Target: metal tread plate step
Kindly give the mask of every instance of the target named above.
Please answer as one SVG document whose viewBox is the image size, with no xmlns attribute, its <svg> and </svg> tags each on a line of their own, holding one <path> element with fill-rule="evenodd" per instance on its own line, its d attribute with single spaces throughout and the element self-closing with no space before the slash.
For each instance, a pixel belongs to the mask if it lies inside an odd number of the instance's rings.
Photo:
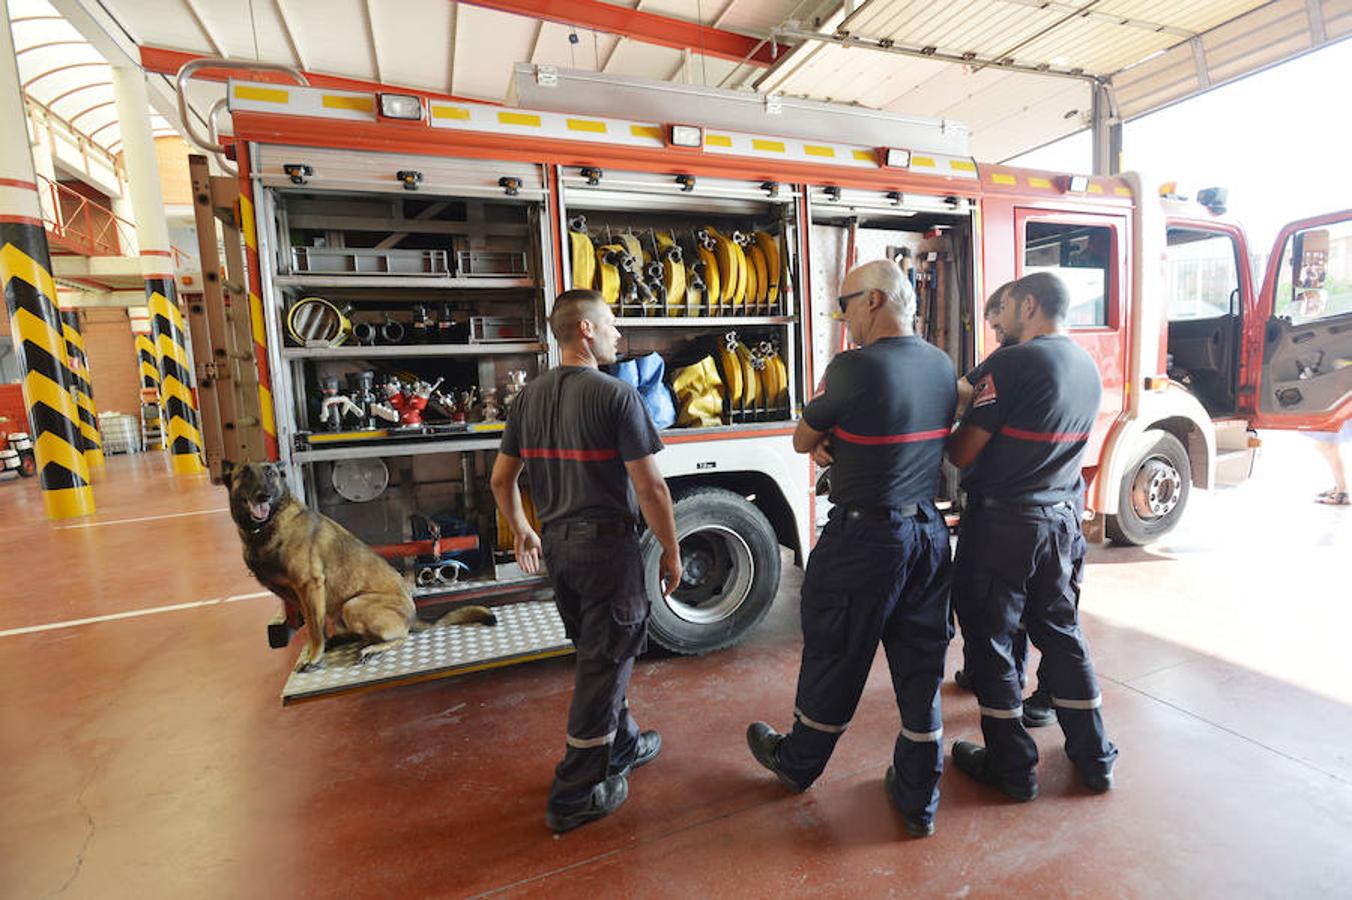
<svg viewBox="0 0 1352 900">
<path fill-rule="evenodd" d="M 552 600 L 514 603 L 493 608 L 499 622 L 495 626 L 469 625 L 436 626 L 410 635 L 400 647 L 375 656 L 364 663 L 359 661 L 357 644 L 338 647 L 325 654 L 323 668 L 308 672 L 291 672 L 281 694 L 284 706 L 332 695 L 424 681 L 572 653 L 575 648 L 565 635 L 563 623 Z"/>
</svg>

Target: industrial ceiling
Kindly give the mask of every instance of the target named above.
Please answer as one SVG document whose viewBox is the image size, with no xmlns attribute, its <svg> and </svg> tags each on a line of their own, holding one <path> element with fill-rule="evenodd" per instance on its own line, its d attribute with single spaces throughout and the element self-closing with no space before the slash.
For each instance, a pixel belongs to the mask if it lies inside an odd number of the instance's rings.
<svg viewBox="0 0 1352 900">
<path fill-rule="evenodd" d="M 779 93 L 964 122 L 971 130 L 973 156 L 999 161 L 1087 127 L 1096 83 L 1104 87 L 1111 117 L 1127 120 L 1352 34 L 1352 0 L 956 0 L 942 5 L 920 0 L 569 0 L 50 0 L 93 44 L 116 46 L 165 78 L 157 87 L 163 97 L 169 77 L 187 59 L 205 55 L 293 65 L 336 86 L 389 85 L 493 102 L 505 99 L 514 62 L 522 61 L 638 77 Z M 91 64 L 41 76 L 33 95 L 63 116 L 76 115 L 104 146 L 116 146 L 117 127 L 98 87 L 59 97 L 81 78 L 92 82 L 104 72 Z M 62 24 L 56 21 L 19 21 L 48 0 L 8 0 L 26 81 L 43 69 L 90 62 L 86 48 L 51 37 Z M 222 92 L 221 85 L 196 84 L 190 103 L 199 119 Z"/>
</svg>

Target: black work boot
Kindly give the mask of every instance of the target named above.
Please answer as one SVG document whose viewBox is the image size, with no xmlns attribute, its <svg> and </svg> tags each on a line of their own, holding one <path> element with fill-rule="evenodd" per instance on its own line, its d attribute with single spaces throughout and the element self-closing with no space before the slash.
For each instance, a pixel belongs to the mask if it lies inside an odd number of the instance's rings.
<svg viewBox="0 0 1352 900">
<path fill-rule="evenodd" d="M 988 770 L 987 763 L 988 752 L 985 747 L 975 743 L 963 741 L 956 741 L 952 749 L 952 759 L 957 768 L 980 783 L 994 787 L 1012 799 L 1022 802 L 1031 801 L 1037 797 L 1038 789 L 1035 778 L 1027 785 L 1012 783 L 1003 780 Z"/>
<path fill-rule="evenodd" d="M 1050 693 L 1040 686 L 1023 701 L 1023 723 L 1026 728 L 1032 728 L 1048 726 L 1054 724 L 1057 720 L 1056 714 Z"/>
<path fill-rule="evenodd" d="M 924 813 L 916 814 L 906 813 L 902 808 L 898 799 L 897 777 L 894 766 L 889 766 L 885 774 L 884 785 L 888 796 L 892 804 L 902 815 L 907 832 L 914 838 L 923 838 L 933 835 L 935 831 L 933 819 Z"/>
<path fill-rule="evenodd" d="M 748 745 L 756 760 L 767 769 L 776 775 L 781 783 L 792 792 L 801 793 L 805 788 L 797 784 L 783 769 L 778 759 L 778 747 L 785 738 L 766 723 L 757 721 L 748 726 L 746 737 Z"/>
<path fill-rule="evenodd" d="M 610 775 L 628 775 L 632 769 L 644 766 L 658 755 L 662 746 L 662 740 L 659 732 L 655 730 L 641 731 L 636 741 L 635 755 L 631 763 L 621 768 L 611 767 L 608 773 Z"/>
<path fill-rule="evenodd" d="M 1087 789 L 1094 793 L 1105 793 L 1111 790 L 1114 784 L 1114 779 L 1111 771 L 1105 773 L 1089 775 L 1080 772 L 1080 777 L 1081 781 Z"/>
<path fill-rule="evenodd" d="M 582 809 L 569 813 L 558 813 L 553 810 L 546 810 L 545 819 L 547 826 L 555 832 L 562 833 L 613 813 L 624 803 L 628 796 L 627 779 L 622 775 L 612 775 L 592 788 L 587 804 Z"/>
</svg>

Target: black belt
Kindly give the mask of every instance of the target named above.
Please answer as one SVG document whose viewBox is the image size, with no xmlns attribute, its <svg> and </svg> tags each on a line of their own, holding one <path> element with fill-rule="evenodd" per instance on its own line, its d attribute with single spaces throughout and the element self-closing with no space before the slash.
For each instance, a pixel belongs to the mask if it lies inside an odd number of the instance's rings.
<svg viewBox="0 0 1352 900">
<path fill-rule="evenodd" d="M 630 519 L 574 519 L 550 522 L 545 526 L 545 530 L 552 537 L 568 540 L 574 539 L 591 540 L 602 538 L 628 536 L 637 533 L 637 523 Z"/>
<path fill-rule="evenodd" d="M 1073 504 L 1069 501 L 1064 500 L 1044 503 L 1015 500 L 1007 500 L 990 497 L 969 497 L 969 504 L 974 508 L 979 508 L 1016 511 L 1039 509 L 1055 510 L 1064 508 L 1069 509 L 1073 508 Z"/>
<path fill-rule="evenodd" d="M 870 507 L 848 506 L 841 507 L 845 516 L 852 519 L 876 519 L 887 520 L 894 516 L 904 518 L 915 517 L 919 510 L 919 504 L 907 504 L 896 507 Z"/>
</svg>

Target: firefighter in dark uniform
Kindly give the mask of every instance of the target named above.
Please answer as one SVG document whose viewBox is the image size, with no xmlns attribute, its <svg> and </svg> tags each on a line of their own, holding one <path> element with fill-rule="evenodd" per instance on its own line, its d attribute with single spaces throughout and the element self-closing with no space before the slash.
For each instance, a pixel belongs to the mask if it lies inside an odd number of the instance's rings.
<svg viewBox="0 0 1352 900">
<path fill-rule="evenodd" d="M 831 467 L 831 516 L 810 556 L 802 589 L 801 608 L 804 644 L 791 733 L 783 736 L 761 721 L 748 727 L 747 740 L 755 758 L 792 791 L 806 790 L 820 775 L 855 712 L 880 640 L 885 650 L 901 718 L 901 728 L 884 784 L 910 835 L 932 835 L 943 759 L 939 688 L 951 633 L 949 610 L 950 549 L 946 524 L 935 507 L 944 443 L 951 429 L 956 403 L 955 372 L 948 356 L 913 333 L 915 294 L 896 263 L 880 259 L 849 272 L 838 301 L 855 349 L 836 356 L 826 371 L 824 391 L 805 408 L 794 436 L 794 448 Z"/>
<path fill-rule="evenodd" d="M 1018 343 L 993 353 L 978 368 L 969 407 L 949 443 L 949 460 L 965 470 L 962 485 L 967 494 L 953 574 L 953 600 L 966 640 L 969 674 L 979 701 L 985 746 L 959 740 L 953 747 L 954 764 L 965 773 L 1017 800 L 1031 800 L 1037 795 L 1037 748 L 1024 725 L 1021 692 L 1015 660 L 1016 633 L 1021 622 L 1042 654 L 1038 686 L 1048 693 L 1066 738 L 1065 748 L 1086 787 L 1098 793 L 1110 789 L 1117 750 L 1105 734 L 1098 683 L 1078 621 L 1077 610 L 1086 544 L 1081 530 L 1082 456 L 1100 406 L 1101 384 L 1095 361 L 1068 336 L 1065 322 L 1070 299 L 1063 281 L 1045 271 L 1027 276 L 1002 288 L 1001 329 Z"/>
<path fill-rule="evenodd" d="M 552 311 L 549 324 L 560 345 L 561 364 L 528 384 L 512 404 L 492 475 L 493 495 L 513 530 L 517 561 L 526 573 L 538 572 L 542 555 L 554 586 L 556 605 L 577 651 L 574 691 L 569 712 L 564 758 L 557 766 L 547 805 L 546 825 L 562 832 L 612 813 L 627 799 L 627 773 L 655 758 L 662 745 L 658 731 L 639 731 L 629 710 L 626 694 L 635 659 L 646 647 L 648 603 L 639 546 L 639 512 L 663 548 L 658 573 L 667 594 L 680 582 L 681 571 L 671 497 L 653 456 L 663 447 L 639 394 L 630 385 L 599 372 L 598 364 L 615 362 L 619 333 L 604 298 L 594 291 L 576 290 L 561 294 Z M 544 534 L 536 535 L 524 513 L 517 478 L 524 467 Z"/>
<path fill-rule="evenodd" d="M 1006 311 L 1002 303 L 1005 285 L 989 296 L 983 309 L 983 318 L 999 343 L 996 350 L 1017 344 L 1017 340 L 1005 331 L 1002 319 Z M 1030 728 L 1051 725 L 1057 720 L 1044 691 L 1036 691 L 1023 702 L 1023 719 L 1025 726 Z M 1026 630 L 1021 622 L 1014 636 L 1011 651 L 1021 690 L 1026 686 L 1026 669 L 1028 646 Z M 957 381 L 959 414 L 964 413 L 971 399 L 972 391 L 983 367 L 976 367 Z M 954 681 L 961 688 L 969 691 L 973 690 L 968 663 L 968 645 L 964 635 L 963 652 L 964 667 L 954 672 Z"/>
</svg>

